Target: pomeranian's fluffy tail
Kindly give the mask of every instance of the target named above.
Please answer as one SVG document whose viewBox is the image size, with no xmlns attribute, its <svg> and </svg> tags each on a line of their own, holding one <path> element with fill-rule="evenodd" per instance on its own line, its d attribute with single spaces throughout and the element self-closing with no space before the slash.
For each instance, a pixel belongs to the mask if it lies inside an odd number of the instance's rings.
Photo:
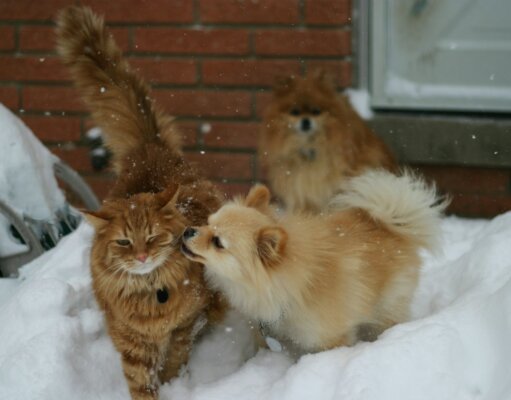
<svg viewBox="0 0 511 400">
<path fill-rule="evenodd" d="M 399 176 L 383 170 L 370 170 L 362 175 L 349 179 L 342 187 L 342 192 L 333 199 L 330 206 L 336 210 L 353 207 L 363 209 L 369 213 L 373 218 L 381 222 L 394 232 L 416 243 L 420 246 L 434 251 L 440 235 L 440 218 L 450 200 L 439 198 L 434 184 L 429 185 L 420 177 L 408 170 L 404 170 Z"/>
<path fill-rule="evenodd" d="M 180 153 L 179 136 L 172 126 L 172 119 L 157 109 L 150 99 L 148 86 L 132 71 L 112 37 L 106 30 L 103 18 L 96 15 L 87 7 L 72 6 L 61 11 L 57 19 L 57 51 L 69 69 L 82 98 L 90 110 L 94 120 L 102 129 L 105 135 L 105 142 L 114 154 L 114 168 L 118 173 L 121 168 L 120 164 L 130 152 L 147 142 L 160 142 Z"/>
</svg>

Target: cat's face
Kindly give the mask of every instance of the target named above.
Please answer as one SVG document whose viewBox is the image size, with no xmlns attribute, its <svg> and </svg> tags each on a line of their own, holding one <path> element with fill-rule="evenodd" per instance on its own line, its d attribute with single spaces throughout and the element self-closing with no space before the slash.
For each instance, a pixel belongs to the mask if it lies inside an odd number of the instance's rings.
<svg viewBox="0 0 511 400">
<path fill-rule="evenodd" d="M 142 275 L 151 273 L 160 267 L 175 253 L 177 258 L 181 258 L 179 251 L 179 238 L 187 222 L 175 208 L 175 197 L 166 192 L 156 194 L 145 193 L 135 195 L 127 199 L 117 199 L 106 202 L 100 211 L 86 215 L 88 220 L 92 223 L 96 230 L 96 240 L 102 244 L 105 250 L 104 259 L 104 266 L 112 272 L 123 271 L 136 275 Z"/>
</svg>

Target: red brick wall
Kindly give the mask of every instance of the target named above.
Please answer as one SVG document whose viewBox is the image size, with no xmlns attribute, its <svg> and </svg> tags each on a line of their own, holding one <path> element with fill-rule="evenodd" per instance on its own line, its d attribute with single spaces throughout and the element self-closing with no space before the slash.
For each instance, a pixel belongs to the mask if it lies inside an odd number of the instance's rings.
<svg viewBox="0 0 511 400">
<path fill-rule="evenodd" d="M 255 149 L 261 113 L 270 96 L 269 91 L 275 76 L 302 72 L 320 66 L 329 70 L 336 77 L 339 88 L 351 85 L 351 0 L 88 0 L 80 1 L 58 0 L 0 0 L 0 101 L 19 114 L 45 144 L 60 157 L 83 175 L 101 198 L 107 193 L 112 175 L 92 171 L 85 133 L 91 125 L 86 112 L 53 50 L 53 17 L 58 9 L 72 3 L 88 4 L 99 13 L 104 13 L 115 38 L 131 62 L 152 85 L 155 99 L 169 112 L 179 117 L 185 136 L 187 157 L 202 166 L 206 174 L 213 179 L 229 194 L 246 191 L 252 182 L 260 178 Z M 441 188 L 457 193 L 453 210 L 461 214 L 490 216 L 509 209 L 509 171 L 477 170 L 426 167 L 426 173 L 438 179 Z M 470 176 L 474 173 L 490 182 L 474 189 L 468 188 L 458 176 Z"/>
</svg>

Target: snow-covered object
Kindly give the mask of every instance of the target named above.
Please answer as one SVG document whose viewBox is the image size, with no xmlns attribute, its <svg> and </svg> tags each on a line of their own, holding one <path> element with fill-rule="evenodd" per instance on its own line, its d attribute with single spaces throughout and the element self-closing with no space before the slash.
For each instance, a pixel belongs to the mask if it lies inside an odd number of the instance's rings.
<svg viewBox="0 0 511 400">
<path fill-rule="evenodd" d="M 27 126 L 9 110 L 0 103 L 0 147 L 1 151 L 0 164 L 0 199 L 21 216 L 28 216 L 33 219 L 51 221 L 56 211 L 64 206 L 65 200 L 64 196 L 58 187 L 53 170 L 53 165 L 58 159 L 47 150 L 36 138 Z M 25 246 L 20 245 L 10 236 L 8 224 L 5 218 L 0 215 L 0 256 L 5 256 L 15 254 L 25 250 Z"/>
<path fill-rule="evenodd" d="M 370 95 L 367 90 L 359 89 L 348 89 L 343 92 L 348 98 L 350 102 L 353 107 L 357 112 L 361 118 L 365 120 L 369 120 L 373 118 L 374 114 L 371 107 L 370 102 Z"/>
<path fill-rule="evenodd" d="M 442 223 L 442 254 L 425 256 L 419 286 L 414 300 L 412 321 L 390 328 L 375 343 L 360 343 L 350 348 L 341 348 L 303 357 L 295 362 L 285 354 L 261 350 L 254 355 L 250 327 L 234 315 L 224 324 L 205 337 L 195 348 L 188 366 L 179 377 L 161 388 L 161 400 L 289 399 L 412 400 L 498 400 L 511 399 L 511 278 L 511 212 L 489 221 L 471 221 L 450 217 Z M 20 278 L 16 280 L 0 280 L 0 400 L 92 399 L 117 400 L 129 398 L 118 355 L 106 333 L 102 316 L 93 299 L 88 263 L 92 229 L 83 223 L 77 231 L 64 238 L 57 247 L 22 268 Z"/>
<path fill-rule="evenodd" d="M 92 141 L 97 140 L 101 140 L 103 136 L 103 134 L 101 128 L 97 127 L 91 127 L 86 133 L 86 137 L 90 140 Z"/>
<path fill-rule="evenodd" d="M 496 87 L 491 85 L 485 86 L 478 86 L 474 87 L 458 85 L 432 84 L 418 83 L 399 76 L 400 75 L 390 74 L 385 86 L 385 91 L 388 96 L 405 96 L 413 98 L 451 98 L 456 99 L 461 97 L 487 99 L 511 100 L 511 92 L 508 87 Z"/>
</svg>

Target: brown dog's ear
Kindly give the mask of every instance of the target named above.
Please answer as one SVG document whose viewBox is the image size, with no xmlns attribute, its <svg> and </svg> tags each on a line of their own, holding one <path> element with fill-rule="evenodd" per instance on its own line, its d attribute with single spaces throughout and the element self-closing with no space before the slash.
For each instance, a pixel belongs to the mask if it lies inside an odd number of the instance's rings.
<svg viewBox="0 0 511 400">
<path fill-rule="evenodd" d="M 336 87 L 335 81 L 332 75 L 324 70 L 325 69 L 318 69 L 314 70 L 311 74 L 312 78 L 320 85 L 324 88 L 335 91 Z"/>
<path fill-rule="evenodd" d="M 264 266 L 268 268 L 271 268 L 277 265 L 283 257 L 287 242 L 288 235 L 284 229 L 275 226 L 273 227 L 267 227 L 263 228 L 258 232 L 257 243 L 257 248 L 258 254 Z"/>
<path fill-rule="evenodd" d="M 169 211 L 175 208 L 179 195 L 180 189 L 179 185 L 174 185 L 157 194 L 158 198 L 158 202 L 162 205 L 161 210 L 164 211 Z"/>
<path fill-rule="evenodd" d="M 247 207 L 255 208 L 259 211 L 263 212 L 267 211 L 270 203 L 271 195 L 269 189 L 265 185 L 259 184 L 255 184 L 250 190 L 244 202 Z"/>
<path fill-rule="evenodd" d="M 105 227 L 108 223 L 111 218 L 107 213 L 100 211 L 79 210 L 85 218 L 95 229 L 97 231 Z"/>
<path fill-rule="evenodd" d="M 295 77 L 293 75 L 285 77 L 279 76 L 275 78 L 275 82 L 274 84 L 273 91 L 275 96 L 282 96 L 288 93 L 294 88 L 296 81 Z"/>
</svg>

